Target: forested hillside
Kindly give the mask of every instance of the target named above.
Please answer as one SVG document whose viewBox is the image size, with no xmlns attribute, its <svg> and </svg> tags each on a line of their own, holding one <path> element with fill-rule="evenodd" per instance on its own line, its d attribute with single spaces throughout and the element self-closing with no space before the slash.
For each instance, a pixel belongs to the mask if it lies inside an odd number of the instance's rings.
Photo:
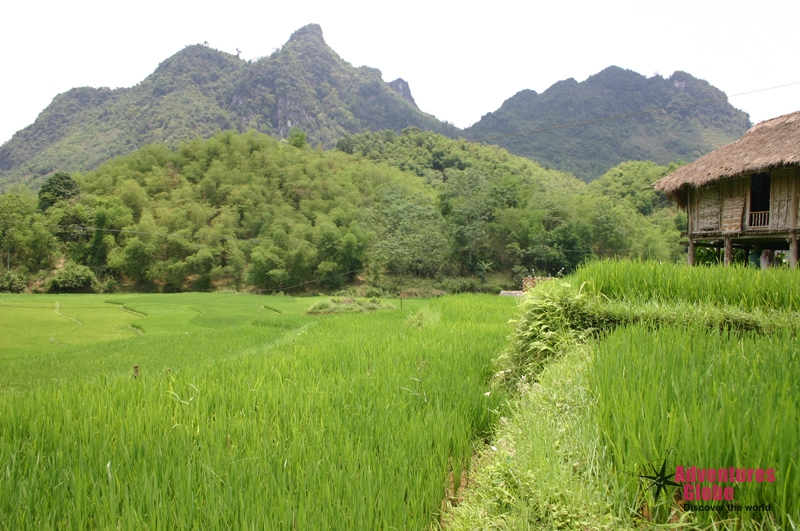
<svg viewBox="0 0 800 531">
<path fill-rule="evenodd" d="M 707 82 L 684 72 L 676 72 L 666 79 L 658 75 L 647 78 L 635 72 L 611 66 L 580 83 L 573 79 L 558 82 L 540 94 L 530 90 L 523 90 L 506 100 L 500 108 L 483 116 L 481 120 L 464 131 L 465 138 L 499 144 L 513 153 L 531 158 L 550 167 L 569 172 L 586 181 L 591 181 L 621 162 L 629 160 L 651 160 L 663 165 L 678 161 L 692 161 L 717 148 L 740 138 L 751 125 L 747 114 L 734 108 L 728 101 L 724 93 Z M 668 109 L 612 120 L 604 119 L 658 108 Z M 515 133 L 532 130 L 542 131 L 521 135 Z M 558 127 L 575 123 L 582 123 L 573 127 Z"/>
<path fill-rule="evenodd" d="M 379 70 L 367 67 L 355 68 L 338 56 L 325 42 L 319 25 L 308 25 L 298 30 L 282 48 L 271 55 L 252 62 L 200 45 L 188 46 L 165 61 L 146 79 L 132 88 L 117 89 L 80 87 L 57 96 L 32 125 L 20 131 L 0 147 L 0 191 L 18 181 L 37 187 L 51 173 L 58 170 L 71 172 L 90 170 L 112 157 L 129 153 L 147 144 L 161 142 L 172 148 L 197 136 L 209 137 L 219 130 L 235 129 L 243 132 L 251 129 L 285 138 L 294 126 L 306 131 L 312 145 L 319 143 L 330 148 L 342 134 L 384 129 L 400 130 L 410 125 L 453 135 L 456 129 L 418 110 L 407 84 L 402 78 L 388 84 L 383 81 Z"/>
<path fill-rule="evenodd" d="M 510 287 L 532 268 L 541 274 L 568 271 L 587 257 L 613 255 L 670 259 L 679 255 L 678 238 L 679 219 L 648 186 L 669 170 L 648 162 L 623 163 L 589 186 L 567 174 L 550 170 L 500 149 L 409 128 L 399 135 L 392 131 L 345 136 L 331 152 L 312 148 L 298 130 L 286 142 L 253 131 L 243 134 L 230 131 L 185 143 L 174 151 L 157 144 L 113 160 L 88 173 L 50 177 L 37 196 L 20 185 L 0 196 L 0 251 L 6 271 L 0 284 L 2 290 L 45 289 L 56 291 L 135 289 L 170 291 L 219 289 L 332 289 L 359 278 L 378 285 L 383 277 L 397 275 L 437 278 L 446 286 L 446 277 L 467 276 L 482 280 L 490 273 L 503 273 Z"/>
</svg>

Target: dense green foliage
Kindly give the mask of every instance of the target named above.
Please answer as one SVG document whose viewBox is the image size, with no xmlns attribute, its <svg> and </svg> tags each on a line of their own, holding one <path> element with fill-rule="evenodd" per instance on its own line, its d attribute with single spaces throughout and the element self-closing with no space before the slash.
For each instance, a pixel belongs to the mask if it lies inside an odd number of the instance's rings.
<svg viewBox="0 0 800 531">
<path fill-rule="evenodd" d="M 47 291 L 51 293 L 91 293 L 99 291 L 99 283 L 94 273 L 86 266 L 75 264 L 70 262 L 66 264 L 64 268 L 58 270 L 49 282 Z"/>
<path fill-rule="evenodd" d="M 59 201 L 69 199 L 80 194 L 80 190 L 79 186 L 69 174 L 62 172 L 57 172 L 48 178 L 39 190 L 38 195 L 39 202 L 38 205 L 39 210 L 45 211 Z"/>
<path fill-rule="evenodd" d="M 482 285 L 489 274 L 502 275 L 500 283 L 514 288 L 531 269 L 547 275 L 571 270 L 588 257 L 613 255 L 670 260 L 680 257 L 679 238 L 680 219 L 644 182 L 657 179 L 670 169 L 641 161 L 623 164 L 589 186 L 566 174 L 545 170 L 535 163 L 494 148 L 410 128 L 399 135 L 391 131 L 343 137 L 338 150 L 310 149 L 297 129 L 293 145 L 259 133 L 222 132 L 207 140 L 197 139 L 173 151 L 158 145 L 148 146 L 128 156 L 113 159 L 93 172 L 74 175 L 81 194 L 53 196 L 54 201 L 44 212 L 38 211 L 36 197 L 19 186 L 0 196 L 0 250 L 6 269 L 26 268 L 36 286 L 64 259 L 91 268 L 107 290 L 121 286 L 150 291 L 208 290 L 222 286 L 274 290 L 304 288 L 334 290 L 366 270 L 371 282 L 380 283 L 382 274 L 439 277 L 439 283 L 452 291 L 481 291 L 444 278 L 450 276 L 476 276 Z"/>
<path fill-rule="evenodd" d="M 0 321 L 12 322 L 24 312 L 41 312 L 38 337 L 64 338 L 46 327 L 48 319 L 69 321 L 72 329 L 109 323 L 110 315 L 139 325 L 147 332 L 108 342 L 117 332 L 115 325 L 82 345 L 29 347 L 5 340 L 0 355 L 15 373 L 0 376 L 5 383 L 0 392 L 0 529 L 91 527 L 137 529 L 426 529 L 434 523 L 452 473 L 457 489 L 461 470 L 470 463 L 473 439 L 487 435 L 504 396 L 485 393 L 490 359 L 503 344 L 514 301 L 497 297 L 459 296 L 431 302 L 410 301 L 404 310 L 313 318 L 299 314 L 309 303 L 288 297 L 220 296 L 181 294 L 122 298 L 118 302 L 147 309 L 148 317 L 115 310 L 96 296 L 58 296 L 63 317 L 52 314 L 54 296 L 10 296 L 0 308 Z M 256 303 L 282 310 L 257 315 Z M 408 317 L 423 313 L 428 317 L 410 322 Z M 139 378 L 131 378 L 136 363 Z"/>
<path fill-rule="evenodd" d="M 617 255 L 673 261 L 679 256 L 678 233 L 682 219 L 648 186 L 675 168 L 663 167 L 650 162 L 629 162 L 621 164 L 587 187 L 581 181 L 561 172 L 546 170 L 536 163 L 497 148 L 460 140 L 451 140 L 435 134 L 406 130 L 401 136 L 390 132 L 344 136 L 336 145 L 340 150 L 416 173 L 438 192 L 440 209 L 450 230 L 461 271 L 480 273 L 481 262 L 506 270 L 516 267 L 519 275 L 534 269 L 545 274 L 554 274 L 561 270 L 569 271 L 594 253 L 603 256 Z"/>
<path fill-rule="evenodd" d="M 17 181 L 37 185 L 53 170 L 88 171 L 115 156 L 127 154 L 145 145 L 158 142 L 173 147 L 198 136 L 209 137 L 219 130 L 236 129 L 242 132 L 252 129 L 283 138 L 296 126 L 304 130 L 313 146 L 319 143 L 329 147 L 343 134 L 383 129 L 400 130 L 410 125 L 454 135 L 456 129 L 420 111 L 413 103 L 382 80 L 380 70 L 367 67 L 353 68 L 325 44 L 320 27 L 312 24 L 299 29 L 282 48 L 271 55 L 251 62 L 201 45 L 188 46 L 160 64 L 152 74 L 134 87 L 117 89 L 80 87 L 58 95 L 32 125 L 20 131 L 0 148 L 0 191 Z"/>
<path fill-rule="evenodd" d="M 483 116 L 481 120 L 464 131 L 466 138 L 496 143 L 513 153 L 531 158 L 551 167 L 570 172 L 584 180 L 591 181 L 623 161 L 630 160 L 651 160 L 663 165 L 680 160 L 691 161 L 742 136 L 750 126 L 748 115 L 734 108 L 727 100 L 724 93 L 709 84 L 684 72 L 676 72 L 667 79 L 657 75 L 650 78 L 618 67 L 610 67 L 579 83 L 573 79 L 558 82 L 539 95 L 533 90 L 523 90 L 505 101 L 499 109 Z M 603 119 L 664 107 L 672 107 L 661 111 L 610 120 Z M 544 130 L 537 133 L 517 135 L 512 134 L 532 130 Z M 580 127 L 558 127 L 581 122 Z"/>
</svg>

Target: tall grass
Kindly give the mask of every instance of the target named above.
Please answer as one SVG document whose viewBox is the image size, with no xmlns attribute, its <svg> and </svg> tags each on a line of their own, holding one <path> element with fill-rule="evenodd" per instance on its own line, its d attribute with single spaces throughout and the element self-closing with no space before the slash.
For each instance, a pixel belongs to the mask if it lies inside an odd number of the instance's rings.
<svg viewBox="0 0 800 531">
<path fill-rule="evenodd" d="M 605 260 L 589 262 L 582 266 L 570 277 L 577 286 L 584 284 L 584 291 L 601 294 L 611 299 L 632 301 L 653 300 L 664 302 L 682 301 L 737 306 L 748 309 L 800 311 L 800 272 L 783 269 L 763 270 L 739 266 L 723 267 L 689 267 L 684 265 L 653 262 L 635 262 Z"/>
<path fill-rule="evenodd" d="M 143 370 L 138 379 L 116 373 L 11 391 L 0 395 L 0 529 L 50 528 L 193 529 L 422 529 L 428 527 L 440 508 L 450 471 L 455 479 L 469 462 L 474 437 L 486 436 L 503 399 L 502 393 L 485 394 L 491 358 L 503 347 L 514 302 L 488 296 L 461 296 L 432 302 L 441 318 L 421 326 L 408 323 L 409 311 L 327 317 L 293 329 L 249 325 L 207 333 L 184 336 L 184 349 L 195 352 L 193 361 L 176 370 Z M 233 338 L 268 332 L 269 342 L 237 346 Z M 163 348 L 152 338 L 148 348 L 168 350 L 174 346 L 166 337 Z M 235 351 L 225 352 L 224 337 Z"/>
<path fill-rule="evenodd" d="M 775 468 L 776 483 L 725 484 L 735 488 L 735 502 L 739 504 L 771 504 L 773 516 L 779 525 L 789 528 L 789 516 L 797 525 L 800 512 L 800 381 L 800 341 L 786 336 L 760 337 L 681 328 L 664 328 L 655 333 L 640 327 L 627 327 L 613 332 L 594 347 L 591 383 L 597 398 L 597 418 L 621 486 L 628 494 L 628 506 L 636 508 L 653 498 L 637 499 L 642 487 L 636 475 L 653 473 L 646 465 L 651 462 L 658 469 L 666 456 L 672 473 L 676 465 L 709 468 Z M 742 511 L 727 515 L 745 521 L 762 519 L 763 513 Z M 723 518 L 725 513 L 700 513 L 698 519 Z"/>
</svg>

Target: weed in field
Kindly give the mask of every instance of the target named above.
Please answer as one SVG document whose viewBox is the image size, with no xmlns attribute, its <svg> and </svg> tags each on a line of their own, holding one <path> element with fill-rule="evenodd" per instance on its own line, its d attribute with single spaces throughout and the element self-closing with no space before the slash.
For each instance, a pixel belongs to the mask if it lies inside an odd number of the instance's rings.
<svg viewBox="0 0 800 531">
<path fill-rule="evenodd" d="M 337 297 L 316 302 L 308 308 L 307 313 L 312 315 L 325 314 L 352 313 L 369 313 L 384 310 L 391 310 L 396 309 L 394 305 L 374 297 L 369 299 L 348 297 Z"/>
<path fill-rule="evenodd" d="M 628 519 L 619 516 L 619 493 L 609 488 L 612 472 L 604 466 L 603 448 L 599 444 L 598 428 L 591 411 L 593 398 L 588 386 L 589 357 L 584 347 L 573 346 L 542 369 L 538 383 L 523 382 L 507 416 L 502 419 L 492 444 L 483 448 L 471 473 L 470 487 L 465 490 L 463 501 L 445 513 L 443 528 L 449 531 L 540 529 L 574 529 L 584 531 L 606 530 L 621 531 L 636 528 Z"/>
</svg>

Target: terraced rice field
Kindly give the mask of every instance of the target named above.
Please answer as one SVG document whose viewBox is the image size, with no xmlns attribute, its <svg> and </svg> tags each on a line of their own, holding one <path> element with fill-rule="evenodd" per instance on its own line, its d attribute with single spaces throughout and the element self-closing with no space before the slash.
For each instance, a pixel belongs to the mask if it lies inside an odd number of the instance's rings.
<svg viewBox="0 0 800 531">
<path fill-rule="evenodd" d="M 437 519 L 447 490 L 457 486 L 460 471 L 469 464 L 474 440 L 487 436 L 504 398 L 501 392 L 486 395 L 491 360 L 504 346 L 515 301 L 491 296 L 459 296 L 430 301 L 404 301 L 405 308 L 365 315 L 308 316 L 304 312 L 315 299 L 208 294 L 126 296 L 0 296 L 0 326 L 2 330 L 0 394 L 0 529 L 53 528 L 87 529 L 426 529 Z"/>
</svg>

